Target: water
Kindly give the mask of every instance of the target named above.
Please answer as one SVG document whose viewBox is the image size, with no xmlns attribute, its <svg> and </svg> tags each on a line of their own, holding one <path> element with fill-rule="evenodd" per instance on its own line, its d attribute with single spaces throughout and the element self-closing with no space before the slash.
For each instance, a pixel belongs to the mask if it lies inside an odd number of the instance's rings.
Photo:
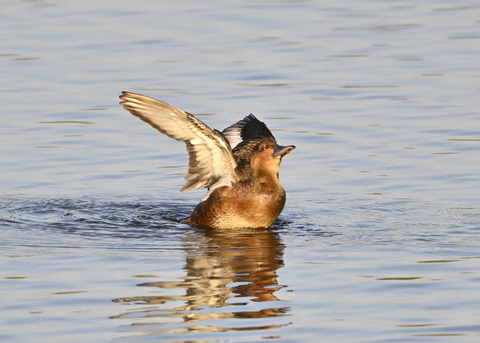
<svg viewBox="0 0 480 343">
<path fill-rule="evenodd" d="M 309 1 L 241 2 L 81 2 L 7 1 L 0 5 L 2 125 L 0 139 L 0 237 L 1 341 L 10 342 L 300 342 L 454 342 L 477 342 L 480 338 L 480 274 L 480 176 L 479 72 L 478 68 L 480 7 L 476 2 L 346 1 L 327 3 Z M 118 96 L 123 89 L 156 97 L 196 114 L 213 128 L 222 129 L 251 112 L 266 122 L 280 143 L 298 146 L 282 163 L 281 179 L 288 195 L 286 209 L 269 230 L 201 230 L 182 222 L 205 193 L 201 190 L 179 194 L 188 161 L 182 144 L 162 136 L 118 106 Z"/>
</svg>

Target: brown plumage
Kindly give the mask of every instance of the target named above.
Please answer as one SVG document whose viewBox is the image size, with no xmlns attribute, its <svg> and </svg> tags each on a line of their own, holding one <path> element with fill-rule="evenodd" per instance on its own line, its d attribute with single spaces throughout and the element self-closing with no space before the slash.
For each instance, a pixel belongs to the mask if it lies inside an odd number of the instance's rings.
<svg viewBox="0 0 480 343">
<path fill-rule="evenodd" d="M 181 192 L 203 187 L 208 188 L 207 194 L 186 221 L 194 225 L 218 228 L 267 227 L 282 213 L 286 198 L 285 192 L 279 181 L 279 168 L 282 157 L 295 149 L 293 145 L 283 147 L 278 145 L 274 137 L 264 123 L 251 114 L 238 122 L 227 128 L 222 132 L 212 129 L 189 113 L 161 101 L 145 96 L 128 92 L 123 92 L 121 105 L 127 110 L 159 131 L 174 139 L 184 141 L 189 155 L 189 165 L 185 183 Z"/>
</svg>

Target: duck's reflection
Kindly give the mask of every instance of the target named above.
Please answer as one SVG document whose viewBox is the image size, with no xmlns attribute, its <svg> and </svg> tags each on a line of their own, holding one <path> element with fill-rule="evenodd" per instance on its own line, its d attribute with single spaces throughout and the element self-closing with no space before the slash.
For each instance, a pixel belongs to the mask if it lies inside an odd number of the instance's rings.
<svg viewBox="0 0 480 343">
<path fill-rule="evenodd" d="M 284 315 L 290 309 L 282 305 L 275 293 L 282 287 L 277 280 L 277 271 L 283 264 L 283 246 L 278 235 L 270 230 L 251 229 L 241 230 L 198 229 L 185 237 L 184 248 L 186 252 L 185 277 L 180 281 L 163 281 L 143 283 L 138 286 L 152 287 L 161 291 L 161 295 L 122 298 L 114 299 L 115 302 L 124 302 L 144 305 L 140 308 L 115 316 L 117 318 L 131 318 L 130 326 L 150 326 L 148 334 L 225 331 L 248 330 L 276 328 L 288 323 L 284 320 L 279 321 L 277 317 Z M 250 319 L 265 318 L 260 321 L 250 320 L 243 322 L 230 320 L 239 318 L 246 318 Z M 170 294 L 164 295 L 166 288 Z"/>
</svg>

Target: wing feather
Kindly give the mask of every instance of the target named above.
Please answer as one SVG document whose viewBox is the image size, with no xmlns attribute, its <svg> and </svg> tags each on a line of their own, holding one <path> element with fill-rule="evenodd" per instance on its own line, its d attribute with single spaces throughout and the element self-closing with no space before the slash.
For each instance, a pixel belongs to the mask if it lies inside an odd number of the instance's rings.
<svg viewBox="0 0 480 343">
<path fill-rule="evenodd" d="M 269 138 L 276 141 L 273 135 L 264 122 L 262 122 L 256 118 L 253 114 L 250 114 L 241 120 L 223 130 L 222 133 L 229 142 L 233 150 L 238 144 L 243 142 L 265 138 Z"/>
<path fill-rule="evenodd" d="M 217 187 L 225 185 L 230 186 L 238 180 L 235 170 L 236 164 L 233 157 L 230 145 L 223 135 L 218 131 L 212 129 L 191 114 L 166 103 L 149 97 L 124 91 L 120 97 L 122 100 L 121 105 L 133 115 L 138 117 L 160 132 L 174 139 L 185 142 L 189 158 L 189 164 L 188 171 L 185 177 L 186 183 L 180 191 L 188 191 L 198 188 L 205 187 L 211 190 Z"/>
</svg>

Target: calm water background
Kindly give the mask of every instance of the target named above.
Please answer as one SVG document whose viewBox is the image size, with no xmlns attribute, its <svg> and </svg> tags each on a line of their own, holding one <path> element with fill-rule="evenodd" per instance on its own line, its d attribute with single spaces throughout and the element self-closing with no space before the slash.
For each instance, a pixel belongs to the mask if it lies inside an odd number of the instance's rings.
<svg viewBox="0 0 480 343">
<path fill-rule="evenodd" d="M 0 172 L 0 341 L 11 342 L 316 342 L 480 342 L 480 6 L 477 1 L 202 1 L 57 1 L 34 1 L 3 1 L 0 5 L 0 95 L 1 99 Z M 251 112 L 266 122 L 281 144 L 296 144 L 297 150 L 284 159 L 280 176 L 288 194 L 286 209 L 270 230 L 201 230 L 181 223 L 204 194 L 203 190 L 179 194 L 187 161 L 184 145 L 164 137 L 119 107 L 117 95 L 124 89 L 156 97 L 196 114 L 210 126 L 222 129 Z"/>
</svg>

